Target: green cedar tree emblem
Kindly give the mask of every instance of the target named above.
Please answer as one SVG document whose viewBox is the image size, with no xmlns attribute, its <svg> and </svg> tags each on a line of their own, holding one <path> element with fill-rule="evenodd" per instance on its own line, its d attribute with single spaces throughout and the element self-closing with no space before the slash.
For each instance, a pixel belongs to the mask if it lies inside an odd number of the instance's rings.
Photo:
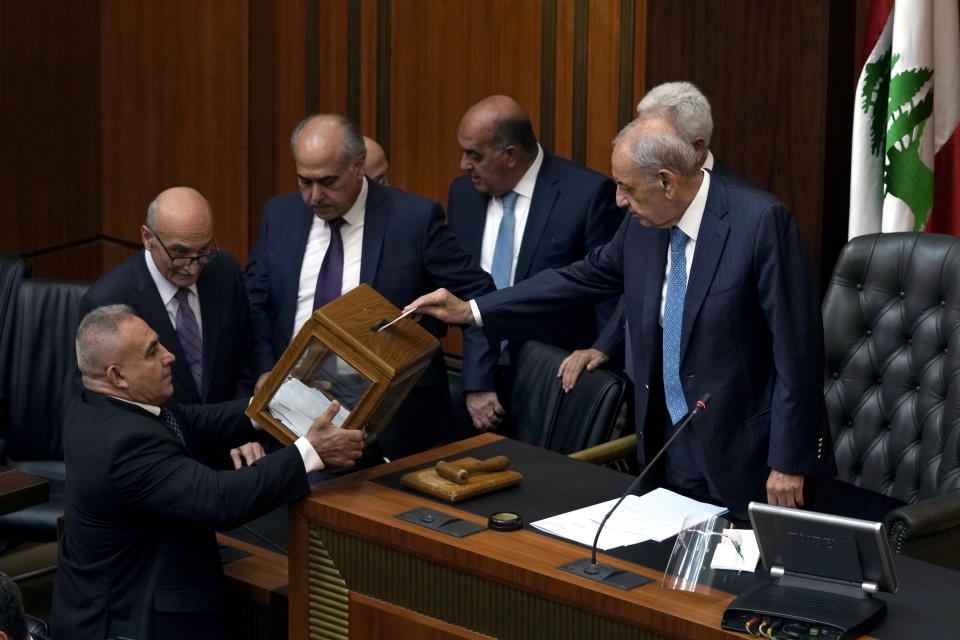
<svg viewBox="0 0 960 640">
<path fill-rule="evenodd" d="M 932 76 L 932 70 L 925 68 L 908 69 L 891 76 L 892 69 L 900 58 L 899 54 L 892 56 L 889 50 L 873 62 L 865 66 L 866 76 L 862 93 L 861 110 L 871 118 L 871 154 L 880 155 L 882 149 L 885 156 L 884 181 L 887 192 L 907 203 L 914 216 L 914 231 L 922 230 L 932 203 L 934 176 L 932 170 L 923 163 L 919 156 L 920 139 L 933 109 L 933 86 L 922 96 L 924 87 Z"/>
</svg>

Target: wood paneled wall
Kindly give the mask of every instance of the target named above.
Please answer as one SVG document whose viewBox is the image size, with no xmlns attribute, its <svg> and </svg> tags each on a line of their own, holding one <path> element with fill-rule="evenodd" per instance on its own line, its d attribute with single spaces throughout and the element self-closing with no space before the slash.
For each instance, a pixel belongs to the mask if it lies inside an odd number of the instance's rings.
<svg viewBox="0 0 960 640">
<path fill-rule="evenodd" d="M 646 78 L 649 86 L 680 78 L 695 82 L 711 101 L 714 119 L 713 150 L 718 157 L 785 202 L 794 212 L 815 269 L 823 282 L 829 274 L 840 247 L 845 240 L 849 185 L 850 131 L 855 80 L 851 83 L 854 55 L 857 4 L 843 0 L 806 0 L 802 2 L 770 2 L 766 0 L 685 0 L 648 0 Z"/>
<path fill-rule="evenodd" d="M 91 279 L 137 247 L 137 231 L 150 198 L 166 186 L 189 183 L 202 191 L 214 206 L 217 241 L 243 261 L 255 238 L 265 199 L 296 187 L 288 143 L 292 127 L 309 111 L 344 112 L 388 149 L 395 185 L 442 201 L 460 166 L 455 130 L 466 107 L 496 91 L 511 94 L 526 108 L 546 148 L 608 173 L 611 140 L 647 87 L 674 78 L 696 82 L 713 101 L 716 129 L 713 146 L 720 157 L 786 201 L 796 212 L 814 264 L 828 268 L 843 237 L 854 49 L 864 1 L 816 0 L 794 3 L 759 0 L 476 0 L 225 0 L 83 1 L 49 0 L 42 3 L 0 2 L 0 126 L 4 136 L 0 152 L 0 251 L 32 256 L 38 274 Z"/>
</svg>

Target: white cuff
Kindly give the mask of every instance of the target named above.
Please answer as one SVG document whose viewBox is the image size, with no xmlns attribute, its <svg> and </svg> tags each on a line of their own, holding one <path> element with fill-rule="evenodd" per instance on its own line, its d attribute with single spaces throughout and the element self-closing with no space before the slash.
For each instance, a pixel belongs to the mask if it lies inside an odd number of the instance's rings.
<svg viewBox="0 0 960 640">
<path fill-rule="evenodd" d="M 300 452 L 306 472 L 316 471 L 324 469 L 324 465 L 319 455 L 307 439 L 306 437 L 300 437 L 294 443 Z"/>
<path fill-rule="evenodd" d="M 479 309 L 479 308 L 474 298 L 469 301 L 474 320 L 474 323 L 478 326 L 483 326 L 483 324 Z"/>
</svg>

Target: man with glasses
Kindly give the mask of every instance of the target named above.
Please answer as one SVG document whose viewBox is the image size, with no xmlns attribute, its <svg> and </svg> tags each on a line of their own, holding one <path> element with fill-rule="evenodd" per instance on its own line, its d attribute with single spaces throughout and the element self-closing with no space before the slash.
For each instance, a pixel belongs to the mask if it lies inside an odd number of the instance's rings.
<svg viewBox="0 0 960 640">
<path fill-rule="evenodd" d="M 196 190 L 186 187 L 174 187 L 161 192 L 148 207 L 146 222 L 140 229 L 144 250 L 111 269 L 92 286 L 81 302 L 81 314 L 103 305 L 121 303 L 133 307 L 176 358 L 172 365 L 173 401 L 180 404 L 216 403 L 251 394 L 253 389 L 252 338 L 248 303 L 238 263 L 232 254 L 218 249 L 213 234 L 212 211 L 206 199 Z M 234 467 L 263 457 L 263 448 L 258 442 L 229 451 Z"/>
</svg>

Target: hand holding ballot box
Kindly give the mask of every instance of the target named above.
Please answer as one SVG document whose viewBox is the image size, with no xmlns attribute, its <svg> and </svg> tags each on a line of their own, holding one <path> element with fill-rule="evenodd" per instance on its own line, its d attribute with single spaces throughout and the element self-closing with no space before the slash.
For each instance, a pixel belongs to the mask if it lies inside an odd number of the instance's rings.
<svg viewBox="0 0 960 640">
<path fill-rule="evenodd" d="M 315 311 L 293 339 L 249 405 L 246 414 L 286 445 L 305 434 L 311 423 L 336 399 L 341 407 L 333 423 L 344 428 L 365 429 L 369 443 L 381 433 L 428 366 L 439 345 L 438 340 L 411 318 L 404 318 L 380 331 L 376 331 L 399 316 L 401 311 L 366 284 L 361 285 Z"/>
</svg>

